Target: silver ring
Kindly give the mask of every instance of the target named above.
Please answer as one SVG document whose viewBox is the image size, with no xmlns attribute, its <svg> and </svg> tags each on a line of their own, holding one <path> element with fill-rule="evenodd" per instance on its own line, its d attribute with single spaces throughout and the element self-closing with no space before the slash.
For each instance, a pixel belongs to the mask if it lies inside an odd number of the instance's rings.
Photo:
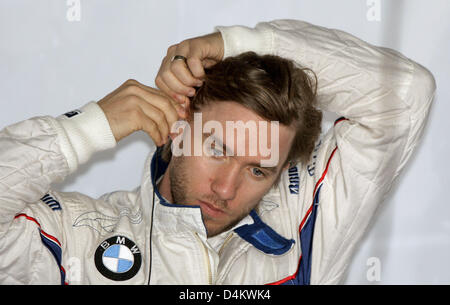
<svg viewBox="0 0 450 305">
<path fill-rule="evenodd" d="M 185 57 L 181 55 L 176 55 L 172 57 L 171 62 L 175 61 L 176 60 L 183 60 L 185 62 L 187 61 L 186 57 Z"/>
</svg>

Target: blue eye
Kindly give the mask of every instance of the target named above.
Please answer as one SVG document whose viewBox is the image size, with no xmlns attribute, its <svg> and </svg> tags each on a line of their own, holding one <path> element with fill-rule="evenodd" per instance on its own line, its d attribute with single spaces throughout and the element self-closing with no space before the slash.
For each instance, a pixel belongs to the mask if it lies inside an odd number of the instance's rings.
<svg viewBox="0 0 450 305">
<path fill-rule="evenodd" d="M 258 177 L 264 177 L 265 175 L 263 171 L 262 171 L 258 168 L 252 168 L 252 171 L 253 175 L 257 176 Z"/>
</svg>

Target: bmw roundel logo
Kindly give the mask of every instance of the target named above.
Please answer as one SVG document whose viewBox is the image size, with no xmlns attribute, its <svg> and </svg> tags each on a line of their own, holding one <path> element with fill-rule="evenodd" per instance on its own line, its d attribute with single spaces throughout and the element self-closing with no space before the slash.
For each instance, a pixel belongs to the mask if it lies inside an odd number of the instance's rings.
<svg viewBox="0 0 450 305">
<path fill-rule="evenodd" d="M 114 236 L 103 241 L 97 248 L 95 254 L 95 264 L 98 271 L 104 276 L 112 280 L 118 281 L 122 281 L 130 279 L 139 271 L 141 264 L 141 254 L 139 249 L 135 243 L 124 236 Z"/>
</svg>

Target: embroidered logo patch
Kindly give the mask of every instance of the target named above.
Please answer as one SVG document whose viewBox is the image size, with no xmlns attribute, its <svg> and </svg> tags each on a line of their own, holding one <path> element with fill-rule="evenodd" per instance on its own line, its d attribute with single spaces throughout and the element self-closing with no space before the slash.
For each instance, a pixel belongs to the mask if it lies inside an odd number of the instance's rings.
<svg viewBox="0 0 450 305">
<path fill-rule="evenodd" d="M 132 224 L 140 224 L 142 220 L 142 215 L 141 211 L 137 211 L 134 215 L 129 208 L 124 208 L 119 211 L 119 215 L 113 216 L 104 214 L 97 211 L 90 211 L 82 214 L 78 216 L 73 225 L 75 227 L 83 227 L 85 226 L 95 230 L 101 235 L 108 235 L 112 233 L 123 216 L 128 218 L 127 221 Z"/>
<path fill-rule="evenodd" d="M 105 240 L 97 247 L 94 258 L 97 270 L 104 276 L 109 279 L 117 281 L 122 281 L 127 280 L 136 275 L 140 268 L 142 259 L 140 251 L 135 243 L 124 236 L 115 236 Z"/>
<path fill-rule="evenodd" d="M 65 116 L 69 118 L 73 117 L 82 113 L 80 109 L 79 111 L 78 109 L 76 110 L 70 111 L 64 114 Z"/>
</svg>

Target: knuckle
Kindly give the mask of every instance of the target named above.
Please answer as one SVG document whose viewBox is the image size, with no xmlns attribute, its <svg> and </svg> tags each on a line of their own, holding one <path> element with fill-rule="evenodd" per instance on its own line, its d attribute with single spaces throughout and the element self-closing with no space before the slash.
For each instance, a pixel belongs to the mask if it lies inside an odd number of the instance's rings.
<svg viewBox="0 0 450 305">
<path fill-rule="evenodd" d="M 185 49 L 188 48 L 189 44 L 189 39 L 185 39 L 183 40 L 177 44 L 177 48 L 181 49 Z"/>
<path fill-rule="evenodd" d="M 125 81 L 125 85 L 136 85 L 139 83 L 134 79 L 127 79 L 129 80 Z"/>
<path fill-rule="evenodd" d="M 187 38 L 189 39 L 186 39 L 181 42 L 184 46 L 188 47 L 191 46 L 192 42 L 196 39 L 191 38 Z"/>
<path fill-rule="evenodd" d="M 124 97 L 124 103 L 125 103 L 130 106 L 134 106 L 138 104 L 139 103 L 139 99 L 136 95 L 132 94 L 130 94 Z"/>
<path fill-rule="evenodd" d="M 176 44 L 169 46 L 167 52 L 167 54 L 169 54 L 175 51 L 178 45 L 179 44 Z"/>
<path fill-rule="evenodd" d="M 165 117 L 168 110 L 171 105 L 171 103 L 169 99 L 163 96 L 161 96 L 158 102 L 159 105 L 157 109 L 156 108 L 156 113 L 162 117 L 164 118 Z"/>
<path fill-rule="evenodd" d="M 155 108 L 153 111 L 155 116 L 155 119 L 158 121 L 162 121 L 164 118 L 164 113 L 160 110 Z"/>
<path fill-rule="evenodd" d="M 137 109 L 132 109 L 128 112 L 128 116 L 134 121 L 140 121 L 142 117 L 141 114 L 141 112 Z"/>
<path fill-rule="evenodd" d="M 161 82 L 164 83 L 168 87 L 172 89 L 173 89 L 174 85 L 174 82 L 172 76 L 172 72 L 168 71 L 167 71 L 163 73 L 162 72 L 161 78 Z"/>
<path fill-rule="evenodd" d="M 155 134 L 159 134 L 158 129 L 156 123 L 150 120 L 149 120 L 146 125 L 147 126 L 147 130 L 152 133 Z"/>
<path fill-rule="evenodd" d="M 160 100 L 163 106 L 164 107 L 165 107 L 171 103 L 169 97 L 166 95 L 162 95 L 161 97 L 160 95 Z"/>
<path fill-rule="evenodd" d="M 139 91 L 140 91 L 140 87 L 138 85 L 134 84 L 129 84 L 124 90 L 126 94 L 134 96 L 138 95 Z"/>
<path fill-rule="evenodd" d="M 199 62 L 200 61 L 196 58 L 194 57 L 191 57 L 187 58 L 187 63 L 189 67 L 194 66 L 196 66 Z"/>
<path fill-rule="evenodd" d="M 178 75 L 182 73 L 184 67 L 182 66 L 185 64 L 180 61 L 176 61 L 178 62 L 174 62 L 170 67 L 170 70 L 174 75 Z"/>
<path fill-rule="evenodd" d="M 167 83 L 167 81 L 169 77 L 170 73 L 171 74 L 170 70 L 164 70 L 166 71 L 162 71 L 159 75 L 159 79 L 160 77 L 161 81 Z"/>
<path fill-rule="evenodd" d="M 202 45 L 203 43 L 198 40 L 200 39 L 191 39 L 190 42 L 190 47 L 193 49 L 197 49 L 201 47 L 202 47 Z"/>
<path fill-rule="evenodd" d="M 155 79 L 155 83 L 158 88 L 162 88 L 161 87 L 163 83 L 162 79 L 160 75 L 158 75 Z"/>
</svg>

